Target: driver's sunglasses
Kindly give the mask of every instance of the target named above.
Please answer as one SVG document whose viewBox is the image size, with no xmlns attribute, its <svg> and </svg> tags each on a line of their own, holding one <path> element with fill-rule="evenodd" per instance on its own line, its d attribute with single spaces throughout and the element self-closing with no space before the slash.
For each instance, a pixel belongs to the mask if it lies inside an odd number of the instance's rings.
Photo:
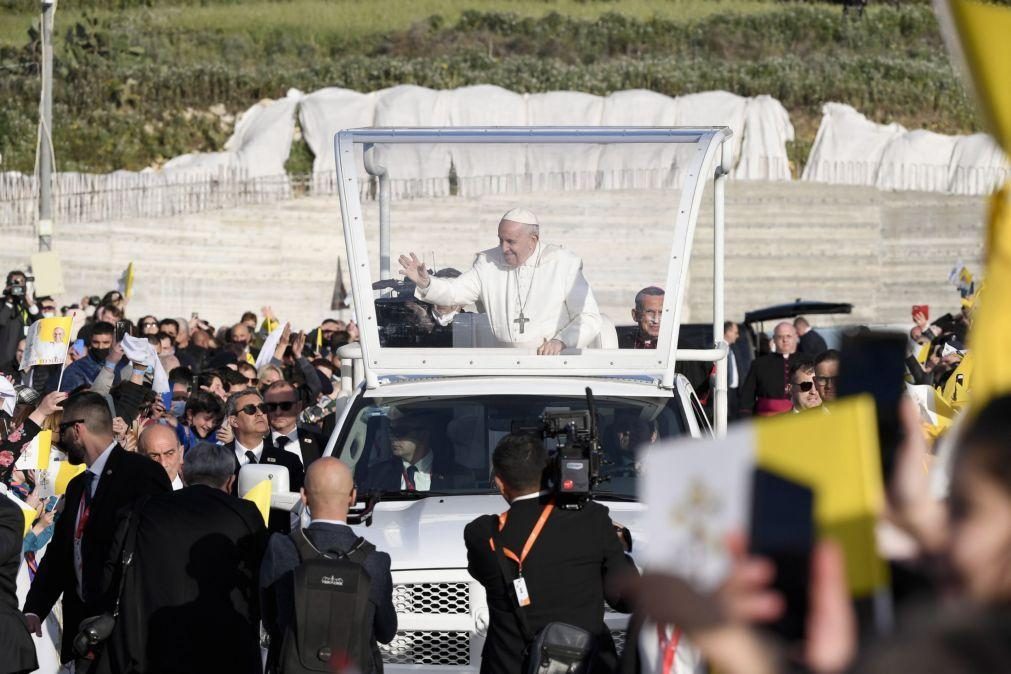
<svg viewBox="0 0 1011 674">
<path fill-rule="evenodd" d="M 837 383 L 838 376 L 815 376 L 815 382 L 822 386 L 831 386 L 835 387 Z"/>
<path fill-rule="evenodd" d="M 81 419 L 74 420 L 61 422 L 58 426 L 58 430 L 61 435 L 66 432 L 69 428 L 74 426 L 79 423 L 84 423 L 85 420 Z"/>
<path fill-rule="evenodd" d="M 391 425 L 389 430 L 391 435 L 397 437 L 404 437 L 420 430 L 420 426 L 410 425 L 405 425 L 398 424 L 394 425 Z"/>
<path fill-rule="evenodd" d="M 257 404 L 248 404 L 238 409 L 237 411 L 245 414 L 251 416 L 255 415 L 257 411 L 266 414 L 268 410 L 268 406 L 264 403 Z"/>
<path fill-rule="evenodd" d="M 267 402 L 266 405 L 270 412 L 276 412 L 279 408 L 281 411 L 288 412 L 294 407 L 295 403 L 294 401 L 284 401 L 280 402 Z"/>
<path fill-rule="evenodd" d="M 799 389 L 802 392 L 806 393 L 811 391 L 814 386 L 814 381 L 806 381 L 795 384 Z"/>
</svg>

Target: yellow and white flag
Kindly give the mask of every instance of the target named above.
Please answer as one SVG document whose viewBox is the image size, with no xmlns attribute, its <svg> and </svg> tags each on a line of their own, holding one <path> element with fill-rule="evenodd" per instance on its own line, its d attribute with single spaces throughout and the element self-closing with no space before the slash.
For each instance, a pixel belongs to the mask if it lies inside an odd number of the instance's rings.
<svg viewBox="0 0 1011 674">
<path fill-rule="evenodd" d="M 31 527 L 38 515 L 37 511 L 22 501 L 16 496 L 5 489 L 4 490 L 4 495 L 18 506 L 24 516 L 25 522 L 23 533 L 23 536 L 27 536 L 28 532 L 30 531 Z"/>
<path fill-rule="evenodd" d="M 265 524 L 267 524 L 271 505 L 272 487 L 271 481 L 265 479 L 258 483 L 243 495 L 243 498 L 251 501 L 256 505 L 262 516 Z"/>
<path fill-rule="evenodd" d="M 64 460 L 59 462 L 54 487 L 54 495 L 62 495 L 66 493 L 67 487 L 70 481 L 75 477 L 86 470 L 86 465 L 82 463 L 74 465 L 69 462 Z"/>
<path fill-rule="evenodd" d="M 52 430 L 41 430 L 32 441 L 22 448 L 22 452 L 14 466 L 19 470 L 37 470 L 44 471 L 48 469 L 49 465 L 52 434 Z"/>
<path fill-rule="evenodd" d="M 837 401 L 828 415 L 817 409 L 799 414 L 787 414 L 735 425 L 723 439 L 700 440 L 686 439 L 657 444 L 642 452 L 641 497 L 646 506 L 644 564 L 653 569 L 679 575 L 706 589 L 716 586 L 729 567 L 724 545 L 728 534 L 748 532 L 751 515 L 751 479 L 756 467 L 812 490 L 814 498 L 813 518 L 818 537 L 836 540 L 844 551 L 849 588 L 853 597 L 868 597 L 888 583 L 888 569 L 877 553 L 875 526 L 885 504 L 873 399 L 866 395 Z"/>
<path fill-rule="evenodd" d="M 63 365 L 67 358 L 73 321 L 72 317 L 55 317 L 41 319 L 30 326 L 26 339 L 26 346 L 20 365 L 21 371 L 26 371 L 31 367 L 43 365 Z"/>
</svg>

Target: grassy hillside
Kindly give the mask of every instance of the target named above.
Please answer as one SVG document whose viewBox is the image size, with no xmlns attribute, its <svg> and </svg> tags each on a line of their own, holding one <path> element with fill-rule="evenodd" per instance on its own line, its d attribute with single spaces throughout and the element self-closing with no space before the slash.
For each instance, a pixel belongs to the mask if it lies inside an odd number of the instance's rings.
<svg viewBox="0 0 1011 674">
<path fill-rule="evenodd" d="M 861 21 L 843 18 L 839 7 L 828 4 L 723 0 L 470 0 L 395 0 L 367 3 L 348 0 L 293 0 L 273 2 L 164 2 L 148 8 L 142 0 L 87 0 L 88 14 L 62 11 L 58 16 L 57 84 L 54 114 L 57 156 L 61 170 L 107 171 L 119 168 L 137 169 L 187 151 L 220 149 L 237 113 L 261 98 L 282 96 L 289 86 L 308 91 L 330 85 L 366 91 L 405 82 L 440 88 L 487 82 L 522 92 L 571 89 L 603 94 L 625 88 L 647 88 L 671 95 L 721 88 L 744 95 L 772 94 L 788 107 L 799 135 L 790 155 L 802 162 L 813 139 L 824 101 L 845 101 L 875 118 L 947 132 L 973 132 L 979 123 L 948 61 L 934 16 L 927 4 L 873 7 Z M 31 15 L 0 12 L 0 97 L 11 103 L 0 109 L 0 149 L 4 170 L 32 170 L 35 150 L 38 78 L 34 63 L 38 45 L 27 36 Z M 297 145 L 288 169 L 303 172 L 312 163 L 304 145 Z"/>
</svg>

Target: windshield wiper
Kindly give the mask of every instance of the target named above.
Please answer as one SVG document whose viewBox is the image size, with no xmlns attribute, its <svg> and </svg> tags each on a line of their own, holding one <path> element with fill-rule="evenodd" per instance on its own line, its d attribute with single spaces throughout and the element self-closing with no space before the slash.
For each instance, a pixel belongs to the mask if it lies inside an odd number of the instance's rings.
<svg viewBox="0 0 1011 674">
<path fill-rule="evenodd" d="M 594 491 L 592 495 L 593 499 L 603 499 L 624 502 L 636 502 L 638 501 L 637 497 L 619 493 L 606 491 Z"/>
<path fill-rule="evenodd" d="M 448 496 L 455 495 L 455 492 L 424 490 L 408 490 L 384 490 L 381 494 L 381 500 L 403 499 L 414 500 L 434 496 Z"/>
</svg>

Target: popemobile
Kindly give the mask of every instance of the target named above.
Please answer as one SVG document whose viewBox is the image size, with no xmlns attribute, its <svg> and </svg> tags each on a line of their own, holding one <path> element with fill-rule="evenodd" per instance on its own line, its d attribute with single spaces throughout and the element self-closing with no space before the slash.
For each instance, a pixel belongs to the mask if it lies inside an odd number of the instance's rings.
<svg viewBox="0 0 1011 674">
<path fill-rule="evenodd" d="M 569 508 L 591 499 L 609 507 L 613 520 L 632 531 L 634 557 L 649 547 L 641 532 L 643 506 L 637 502 L 637 448 L 678 435 L 700 437 L 726 430 L 726 345 L 723 341 L 724 187 L 732 151 L 728 128 L 566 127 L 370 128 L 341 131 L 335 138 L 341 216 L 360 342 L 341 347 L 344 404 L 324 453 L 346 462 L 354 473 L 359 499 L 353 514 L 356 531 L 391 556 L 399 632 L 391 644 L 382 647 L 387 671 L 477 672 L 489 619 L 483 588 L 468 575 L 463 529 L 475 517 L 508 509 L 490 479 L 490 456 L 499 439 L 512 432 L 539 433 L 555 459 L 551 487 Z M 707 349 L 678 348 L 695 228 L 709 182 L 713 217 L 712 340 Z M 268 476 L 273 482 L 273 506 L 303 517 L 297 494 L 288 491 L 285 469 L 263 464 L 242 467 L 240 492 Z M 713 427 L 683 370 L 686 363 L 713 373 Z M 432 174 L 446 172 L 441 198 L 414 199 L 414 186 Z M 604 618 L 621 650 L 627 615 L 608 612 Z M 493 167 L 487 176 L 460 178 L 461 170 L 476 163 Z M 651 298 L 650 308 L 638 307 L 638 324 L 627 326 L 636 295 Z"/>
</svg>

